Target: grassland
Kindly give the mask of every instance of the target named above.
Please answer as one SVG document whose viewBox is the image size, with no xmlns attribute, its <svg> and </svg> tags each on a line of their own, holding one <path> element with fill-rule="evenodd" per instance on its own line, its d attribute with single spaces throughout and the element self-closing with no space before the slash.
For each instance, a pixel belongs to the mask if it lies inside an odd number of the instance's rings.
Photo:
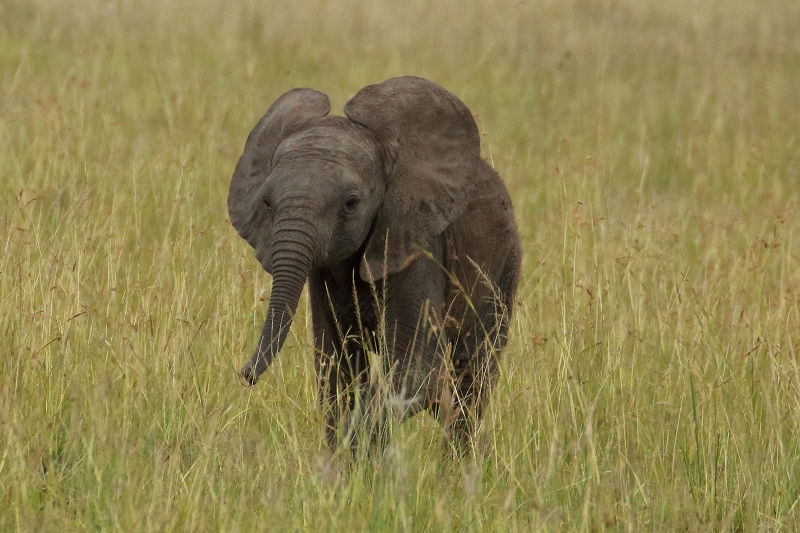
<svg viewBox="0 0 800 533">
<path fill-rule="evenodd" d="M 0 0 L 0 531 L 796 531 L 800 526 L 800 8 L 796 1 L 656 2 L 590 0 L 343 2 Z M 293 86 L 310 86 L 329 92 L 336 110 L 362 86 L 401 74 L 428 76 L 460 96 L 478 116 L 486 155 L 506 180 L 514 200 L 524 247 L 524 268 L 512 334 L 476 460 L 454 461 L 442 446 L 440 428 L 423 416 L 403 423 L 382 459 L 343 471 L 325 453 L 316 401 L 307 307 L 303 301 L 286 348 L 256 388 L 243 389 L 235 376 L 258 335 L 270 282 L 225 218 L 228 180 L 249 129 L 274 98 Z"/>
</svg>

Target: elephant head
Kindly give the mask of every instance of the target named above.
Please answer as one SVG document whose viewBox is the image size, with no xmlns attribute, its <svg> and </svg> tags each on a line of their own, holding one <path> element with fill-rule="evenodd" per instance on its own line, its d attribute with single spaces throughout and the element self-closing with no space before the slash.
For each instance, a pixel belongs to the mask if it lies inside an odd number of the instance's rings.
<svg viewBox="0 0 800 533">
<path fill-rule="evenodd" d="M 249 135 L 231 181 L 228 202 L 229 218 L 239 234 L 253 247 L 262 267 L 274 277 L 265 323 L 255 353 L 240 374 L 250 384 L 255 383 L 284 342 L 305 281 L 312 269 L 333 265 L 359 254 L 359 276 L 366 281 L 380 280 L 407 267 L 466 208 L 480 160 L 480 142 L 477 127 L 469 110 L 459 99 L 435 83 L 416 77 L 399 77 L 361 89 L 344 107 L 345 117 L 328 116 L 330 105 L 327 95 L 312 89 L 294 89 L 281 96 L 268 110 Z"/>
</svg>

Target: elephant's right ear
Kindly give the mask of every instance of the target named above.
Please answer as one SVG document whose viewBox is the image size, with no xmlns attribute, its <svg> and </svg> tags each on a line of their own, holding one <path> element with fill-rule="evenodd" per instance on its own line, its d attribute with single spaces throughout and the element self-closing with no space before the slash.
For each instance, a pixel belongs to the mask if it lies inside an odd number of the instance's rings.
<svg viewBox="0 0 800 533">
<path fill-rule="evenodd" d="M 326 116 L 330 110 L 330 101 L 326 94 L 312 89 L 301 88 L 288 91 L 275 101 L 249 134 L 243 152 L 238 161 L 231 181 L 227 203 L 230 220 L 239 235 L 247 241 L 255 250 L 257 259 L 268 273 L 272 273 L 270 240 L 272 235 L 271 218 L 269 211 L 263 201 L 261 188 L 272 169 L 272 161 L 273 155 L 279 144 L 288 136 L 312 120 Z"/>
<path fill-rule="evenodd" d="M 407 75 L 362 88 L 343 108 L 347 117 L 371 131 L 385 151 L 387 186 L 362 262 L 360 273 L 363 280 L 378 279 L 402 270 L 431 248 L 432 241 L 465 211 L 476 182 L 475 178 L 480 160 L 480 137 L 474 118 L 464 103 L 453 94 L 431 81 Z"/>
</svg>

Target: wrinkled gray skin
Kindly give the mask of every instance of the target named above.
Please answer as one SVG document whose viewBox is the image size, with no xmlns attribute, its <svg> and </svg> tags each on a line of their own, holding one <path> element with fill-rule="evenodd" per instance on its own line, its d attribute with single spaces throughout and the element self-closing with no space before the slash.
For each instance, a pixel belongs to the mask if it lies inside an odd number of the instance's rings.
<svg viewBox="0 0 800 533">
<path fill-rule="evenodd" d="M 254 384 L 284 343 L 304 284 L 308 279 L 321 403 L 325 409 L 326 437 L 330 446 L 354 446 L 362 427 L 373 442 L 383 437 L 388 416 L 401 419 L 427 408 L 439 419 L 458 448 L 468 444 L 497 377 L 497 357 L 505 346 L 520 266 L 520 246 L 509 194 L 497 174 L 481 159 L 479 133 L 471 113 L 458 98 L 432 82 L 417 77 L 400 77 L 363 88 L 344 106 L 345 117 L 328 116 L 330 105 L 327 95 L 311 89 L 294 89 L 279 97 L 250 133 L 232 179 L 228 200 L 230 219 L 237 231 L 253 248 L 263 268 L 274 277 L 265 323 L 255 352 L 240 374 L 248 384 Z M 369 366 L 379 364 L 386 380 L 376 380 Z"/>
</svg>

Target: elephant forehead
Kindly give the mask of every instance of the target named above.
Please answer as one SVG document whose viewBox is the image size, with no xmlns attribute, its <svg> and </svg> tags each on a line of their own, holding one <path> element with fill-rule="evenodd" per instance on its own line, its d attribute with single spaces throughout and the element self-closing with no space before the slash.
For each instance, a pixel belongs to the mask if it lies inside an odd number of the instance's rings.
<svg viewBox="0 0 800 533">
<path fill-rule="evenodd" d="M 289 136 L 281 142 L 275 154 L 276 159 L 316 158 L 340 161 L 353 161 L 357 162 L 372 161 L 377 159 L 375 146 L 371 139 L 358 129 L 339 125 L 323 125 L 308 128 Z"/>
<path fill-rule="evenodd" d="M 350 166 L 341 162 L 319 157 L 305 157 L 288 157 L 280 160 L 267 180 L 267 188 L 274 191 L 275 198 L 278 203 L 282 196 L 292 197 L 301 191 L 318 198 L 330 196 L 331 202 L 339 203 L 339 192 L 347 188 L 360 188 L 366 181 Z"/>
</svg>

